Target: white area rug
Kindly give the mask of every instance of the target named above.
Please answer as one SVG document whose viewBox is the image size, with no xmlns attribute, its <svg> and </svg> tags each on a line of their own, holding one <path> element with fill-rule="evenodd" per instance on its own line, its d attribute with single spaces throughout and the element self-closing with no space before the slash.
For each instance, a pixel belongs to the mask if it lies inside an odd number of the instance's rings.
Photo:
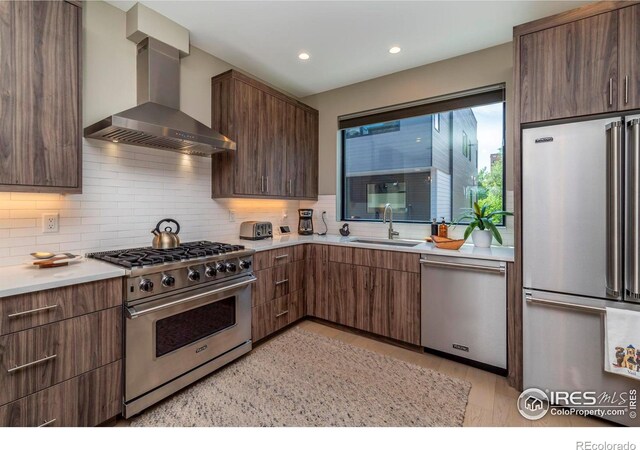
<svg viewBox="0 0 640 450">
<path fill-rule="evenodd" d="M 197 426 L 201 427 L 224 426 L 401 426 L 462 426 L 468 397 L 471 386 L 469 382 L 453 378 L 443 374 L 294 327 L 285 333 L 260 346 L 249 354 L 133 418 L 130 426 Z"/>
</svg>

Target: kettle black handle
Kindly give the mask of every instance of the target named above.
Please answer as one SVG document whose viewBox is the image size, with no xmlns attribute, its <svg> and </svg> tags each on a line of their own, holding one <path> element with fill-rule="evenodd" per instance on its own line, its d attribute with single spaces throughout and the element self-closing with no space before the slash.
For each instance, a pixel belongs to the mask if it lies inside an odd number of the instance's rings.
<svg viewBox="0 0 640 450">
<path fill-rule="evenodd" d="M 175 220 L 170 218 L 166 218 L 159 221 L 155 229 L 158 232 L 160 232 L 160 225 L 164 222 L 170 223 L 174 223 L 176 226 L 176 230 L 174 233 L 172 227 L 165 227 L 165 231 L 169 232 L 169 230 L 175 234 L 179 234 L 180 230 L 180 226 L 178 222 Z"/>
</svg>

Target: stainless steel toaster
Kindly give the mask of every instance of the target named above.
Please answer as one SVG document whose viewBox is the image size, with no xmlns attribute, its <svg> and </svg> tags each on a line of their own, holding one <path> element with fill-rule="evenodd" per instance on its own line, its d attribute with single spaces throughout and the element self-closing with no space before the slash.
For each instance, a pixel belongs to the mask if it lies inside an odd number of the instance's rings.
<svg viewBox="0 0 640 450">
<path fill-rule="evenodd" d="M 273 237 L 272 222 L 250 221 L 246 221 L 241 223 L 240 230 L 240 239 L 257 240 L 269 238 Z"/>
</svg>

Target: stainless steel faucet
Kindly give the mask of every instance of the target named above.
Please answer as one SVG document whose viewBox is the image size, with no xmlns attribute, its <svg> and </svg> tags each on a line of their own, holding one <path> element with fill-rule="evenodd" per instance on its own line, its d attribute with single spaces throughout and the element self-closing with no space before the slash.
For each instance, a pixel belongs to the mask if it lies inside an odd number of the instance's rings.
<svg viewBox="0 0 640 450">
<path fill-rule="evenodd" d="M 393 230 L 393 211 L 392 207 L 390 203 L 387 203 L 384 208 L 383 219 L 383 223 L 386 223 L 387 213 L 388 210 L 390 213 L 388 236 L 388 239 L 392 240 L 394 236 L 398 236 L 399 232 Z"/>
</svg>

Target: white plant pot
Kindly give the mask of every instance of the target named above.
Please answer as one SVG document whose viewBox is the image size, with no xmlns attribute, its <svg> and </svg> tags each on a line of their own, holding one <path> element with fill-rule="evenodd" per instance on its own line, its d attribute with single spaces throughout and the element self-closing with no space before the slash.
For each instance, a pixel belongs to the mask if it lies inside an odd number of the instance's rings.
<svg viewBox="0 0 640 450">
<path fill-rule="evenodd" d="M 482 248 L 487 248 L 491 246 L 493 237 L 491 231 L 487 230 L 479 230 L 477 229 L 472 232 L 472 240 L 475 246 Z"/>
</svg>

